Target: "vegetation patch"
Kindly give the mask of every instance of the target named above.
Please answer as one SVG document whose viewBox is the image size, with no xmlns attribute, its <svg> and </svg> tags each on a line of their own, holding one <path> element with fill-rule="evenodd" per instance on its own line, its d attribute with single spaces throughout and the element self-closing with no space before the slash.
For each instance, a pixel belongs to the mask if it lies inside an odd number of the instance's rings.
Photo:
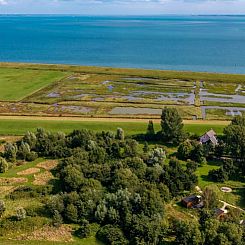
<svg viewBox="0 0 245 245">
<path fill-rule="evenodd" d="M 34 179 L 33 184 L 36 185 L 44 185 L 48 184 L 50 180 L 54 179 L 54 177 L 51 172 L 47 171 L 37 174 L 34 175 Z"/>
<path fill-rule="evenodd" d="M 30 168 L 25 170 L 24 170 L 17 173 L 17 175 L 30 175 L 35 174 L 41 171 L 40 170 L 39 168 Z"/>
<path fill-rule="evenodd" d="M 72 229 L 71 227 L 67 225 L 63 225 L 59 227 L 47 226 L 49 225 L 45 226 L 40 229 L 36 230 L 31 233 L 27 235 L 24 235 L 19 238 L 21 240 L 30 240 L 41 241 L 64 242 L 72 242 L 73 240 L 72 233 Z"/>
<path fill-rule="evenodd" d="M 0 185 L 7 185 L 20 184 L 28 182 L 28 179 L 26 178 L 20 178 L 22 177 L 18 178 L 14 178 L 16 177 L 10 178 L 2 178 L 1 176 L 0 181 Z"/>
<path fill-rule="evenodd" d="M 57 166 L 58 162 L 57 160 L 46 160 L 48 161 L 41 162 L 36 165 L 36 166 L 44 169 L 49 171 L 53 169 Z"/>
<path fill-rule="evenodd" d="M 0 68 L 0 85 L 1 89 L 0 94 L 0 101 L 15 101 L 20 100 L 38 90 L 56 81 L 58 81 L 68 75 L 69 73 L 58 71 L 39 70 L 21 69 L 4 68 Z"/>
<path fill-rule="evenodd" d="M 8 194 L 13 191 L 15 191 L 13 190 L 17 187 L 15 186 L 7 185 L 9 186 L 0 186 L 0 196 L 4 196 Z"/>
</svg>

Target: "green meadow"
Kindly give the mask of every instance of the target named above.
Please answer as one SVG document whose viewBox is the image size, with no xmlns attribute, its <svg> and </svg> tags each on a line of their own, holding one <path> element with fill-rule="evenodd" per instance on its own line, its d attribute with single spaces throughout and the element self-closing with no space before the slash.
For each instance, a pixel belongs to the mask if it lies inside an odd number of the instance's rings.
<svg viewBox="0 0 245 245">
<path fill-rule="evenodd" d="M 69 74 L 68 72 L 57 71 L 39 70 L 20 69 L 8 68 L 4 68 L 0 67 L 0 101 L 18 101 L 31 94 L 43 88 L 56 81 L 58 81 Z"/>
<path fill-rule="evenodd" d="M 131 135 L 145 133 L 147 126 L 147 122 L 115 122 L 111 121 L 106 122 L 94 121 L 81 121 L 57 120 L 53 120 L 13 119 L 0 119 L 0 135 L 22 135 L 28 131 L 34 131 L 40 127 L 52 132 L 62 131 L 63 132 L 68 133 L 76 129 L 85 129 L 97 131 L 115 131 L 118 127 L 123 128 L 127 135 Z M 189 123 L 184 126 L 186 131 L 191 133 L 200 135 L 213 128 L 218 134 L 222 134 L 225 125 L 216 123 L 212 124 L 189 124 Z M 160 125 L 155 123 L 155 130 L 158 131 L 160 130 Z"/>
</svg>

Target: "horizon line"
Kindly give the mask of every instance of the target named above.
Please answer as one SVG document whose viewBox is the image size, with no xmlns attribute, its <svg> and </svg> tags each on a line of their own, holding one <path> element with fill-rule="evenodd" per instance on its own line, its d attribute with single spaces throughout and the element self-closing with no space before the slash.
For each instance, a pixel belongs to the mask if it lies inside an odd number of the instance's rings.
<svg viewBox="0 0 245 245">
<path fill-rule="evenodd" d="M 14 13 L 0 13 L 0 16 L 55 16 L 78 16 L 91 17 L 95 16 L 102 17 L 150 17 L 157 16 L 155 17 L 168 16 L 198 16 L 202 17 L 203 16 L 228 16 L 226 17 L 232 16 L 230 17 L 237 16 L 241 17 L 245 16 L 245 12 L 244 14 L 176 14 L 172 13 L 166 14 L 86 14 L 70 13 L 68 14 L 56 13 Z"/>
</svg>

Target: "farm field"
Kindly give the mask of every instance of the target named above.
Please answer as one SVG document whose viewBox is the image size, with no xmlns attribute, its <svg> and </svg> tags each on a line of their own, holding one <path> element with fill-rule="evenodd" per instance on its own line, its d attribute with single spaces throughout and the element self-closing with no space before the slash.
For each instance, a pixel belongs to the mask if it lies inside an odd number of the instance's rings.
<svg viewBox="0 0 245 245">
<path fill-rule="evenodd" d="M 115 118 L 159 118 L 163 106 L 176 107 L 183 118 L 188 119 L 229 120 L 235 115 L 240 115 L 245 113 L 245 75 L 232 75 L 203 73 L 160 71 L 129 69 L 106 68 L 52 65 L 36 65 L 0 63 L 0 85 L 7 84 L 0 92 L 0 114 L 5 115 L 14 115 L 69 116 L 74 115 L 82 117 L 94 117 L 98 118 L 102 117 Z"/>
</svg>

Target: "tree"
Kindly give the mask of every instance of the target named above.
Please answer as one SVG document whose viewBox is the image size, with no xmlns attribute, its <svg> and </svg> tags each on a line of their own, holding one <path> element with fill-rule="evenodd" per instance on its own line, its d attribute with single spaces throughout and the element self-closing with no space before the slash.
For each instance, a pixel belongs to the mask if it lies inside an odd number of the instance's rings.
<svg viewBox="0 0 245 245">
<path fill-rule="evenodd" d="M 173 223 L 175 223 L 174 228 L 176 238 L 174 243 L 180 245 L 188 245 L 190 244 L 195 245 L 202 244 L 202 236 L 197 223 L 196 224 L 193 220 L 191 221 L 181 221 L 177 220 Z"/>
<path fill-rule="evenodd" d="M 53 195 L 55 196 L 50 196 L 46 203 L 45 207 L 52 216 L 53 214 L 54 216 L 55 212 L 62 213 L 64 210 L 65 209 L 63 199 L 61 195 Z"/>
<path fill-rule="evenodd" d="M 2 217 L 6 209 L 5 202 L 2 200 L 0 200 L 0 219 Z"/>
<path fill-rule="evenodd" d="M 83 182 L 83 174 L 81 171 L 79 166 L 78 165 L 74 165 L 74 166 L 70 164 L 62 169 L 62 171 L 60 174 L 62 182 L 62 184 L 65 190 L 72 191 L 79 189 L 79 188 Z"/>
<path fill-rule="evenodd" d="M 218 182 L 224 182 L 232 178 L 235 174 L 237 170 L 237 168 L 234 164 L 232 159 L 225 159 L 221 167 L 220 168 L 215 170 L 215 169 L 209 171 L 208 175 L 211 180 Z"/>
<path fill-rule="evenodd" d="M 155 135 L 154 125 L 152 120 L 150 120 L 148 124 L 146 135 L 146 139 L 149 140 L 153 140 Z"/>
<path fill-rule="evenodd" d="M 222 224 L 221 222 L 218 230 L 218 234 L 223 234 L 226 238 L 225 240 L 229 241 L 228 245 L 229 244 L 236 245 L 240 245 L 244 244 L 243 229 L 239 224 L 237 224 L 229 222 L 223 222 Z M 225 244 L 223 243 L 218 243 L 221 244 Z"/>
<path fill-rule="evenodd" d="M 161 126 L 162 130 L 161 133 L 164 141 L 166 142 L 170 142 L 179 143 L 179 142 L 183 135 L 183 122 L 181 117 L 178 112 L 176 108 L 171 108 L 165 107 L 162 112 L 161 121 Z"/>
<path fill-rule="evenodd" d="M 198 142 L 194 141 L 193 143 L 192 141 L 193 147 L 193 148 L 190 154 L 190 156 L 191 160 L 195 161 L 201 164 L 206 164 L 206 159 L 204 155 L 204 149 L 203 145 Z"/>
<path fill-rule="evenodd" d="M 21 220 L 25 219 L 26 217 L 26 210 L 22 207 L 18 207 L 16 210 L 16 219 L 20 221 Z"/>
<path fill-rule="evenodd" d="M 56 227 L 60 227 L 62 224 L 63 223 L 63 219 L 60 213 L 56 210 L 55 209 L 53 216 L 53 225 Z"/>
<path fill-rule="evenodd" d="M 37 138 L 35 134 L 29 131 L 24 135 L 23 140 L 25 142 L 29 145 L 31 150 L 33 150 L 35 148 L 37 140 Z"/>
<path fill-rule="evenodd" d="M 149 147 L 149 143 L 148 145 L 147 141 L 144 142 L 143 151 L 144 153 L 148 153 L 150 149 Z"/>
<path fill-rule="evenodd" d="M 228 180 L 229 179 L 229 175 L 228 174 L 223 168 L 222 166 L 221 168 L 217 169 L 210 170 L 208 173 L 208 177 L 212 180 L 216 182 L 224 182 Z"/>
<path fill-rule="evenodd" d="M 106 244 L 111 245 L 124 245 L 128 244 L 128 240 L 125 237 L 122 231 L 119 227 L 111 225 L 106 225 L 102 227 L 101 227 L 99 231 L 98 231 L 96 235 L 97 239 L 101 241 Z"/>
<path fill-rule="evenodd" d="M 238 116 L 240 117 L 236 117 L 232 120 L 231 124 L 224 129 L 224 136 L 227 147 L 232 157 L 235 157 L 240 160 L 240 162 L 244 163 L 245 161 L 245 125 L 244 127 L 245 116 L 242 117 Z M 242 165 L 243 169 L 243 170 L 245 174 L 245 168 L 244 164 Z"/>
<path fill-rule="evenodd" d="M 8 164 L 6 160 L 4 158 L 0 157 L 0 173 L 4 173 L 7 172 L 8 168 Z"/>
<path fill-rule="evenodd" d="M 203 194 L 204 204 L 205 208 L 210 209 L 217 208 L 219 202 L 218 199 L 219 201 L 218 195 L 215 189 L 211 187 L 206 187 L 203 192 Z"/>
<path fill-rule="evenodd" d="M 16 160 L 17 153 L 18 149 L 16 144 L 9 143 L 5 143 L 7 144 L 4 147 L 4 157 L 8 160 L 12 162 L 15 162 Z"/>
<path fill-rule="evenodd" d="M 181 159 L 185 160 L 191 157 L 191 153 L 193 149 L 193 146 L 190 140 L 187 140 L 183 142 L 179 145 L 178 150 L 178 155 L 179 159 Z"/>
<path fill-rule="evenodd" d="M 75 231 L 75 235 L 78 236 L 78 237 L 84 239 L 82 238 L 86 238 L 90 236 L 91 231 L 89 223 L 86 219 L 84 219 L 82 220 L 80 225 L 81 225 L 79 229 Z"/>
<path fill-rule="evenodd" d="M 123 141 L 124 139 L 124 130 L 122 128 L 118 128 L 117 131 L 116 135 L 116 139 L 121 140 Z"/>
<path fill-rule="evenodd" d="M 78 222 L 78 212 L 76 207 L 72 204 L 68 204 L 65 211 L 65 217 L 67 218 L 69 222 L 76 223 Z"/>
<path fill-rule="evenodd" d="M 242 116 L 236 116 L 232 119 L 231 124 L 232 125 L 236 125 L 240 126 L 245 127 L 245 116 L 244 115 Z"/>
<path fill-rule="evenodd" d="M 209 245 L 216 244 L 214 243 L 217 238 L 218 232 L 218 230 L 220 223 L 217 219 L 212 218 L 208 218 L 203 222 L 202 227 L 202 228 L 204 236 L 205 243 L 203 243 Z"/>
<path fill-rule="evenodd" d="M 166 158 L 166 154 L 163 148 L 157 147 L 159 148 L 155 148 L 150 152 L 148 161 L 148 165 L 150 166 L 154 166 L 156 164 L 163 165 Z"/>
<path fill-rule="evenodd" d="M 23 141 L 21 141 L 20 146 L 18 148 L 18 153 L 17 153 L 19 158 L 25 160 L 26 160 L 31 151 L 29 144 Z"/>
<path fill-rule="evenodd" d="M 195 162 L 190 160 L 188 160 L 186 166 L 186 167 L 188 171 L 193 173 L 197 170 L 198 166 L 199 165 Z"/>
</svg>

